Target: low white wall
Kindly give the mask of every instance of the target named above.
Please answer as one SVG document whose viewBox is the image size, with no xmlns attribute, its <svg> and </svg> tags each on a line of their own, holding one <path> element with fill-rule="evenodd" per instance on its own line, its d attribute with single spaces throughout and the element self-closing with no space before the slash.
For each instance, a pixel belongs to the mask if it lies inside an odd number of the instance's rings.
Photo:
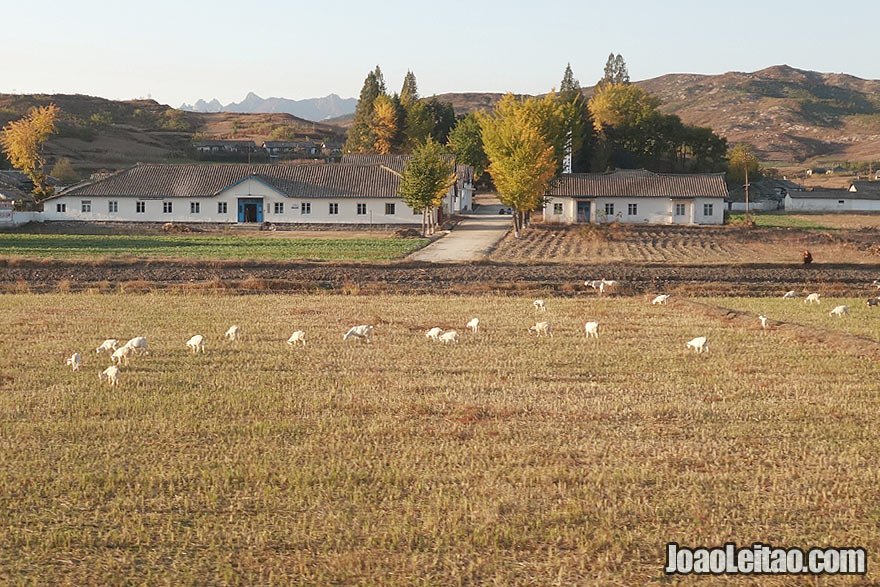
<svg viewBox="0 0 880 587">
<path fill-rule="evenodd" d="M 778 209 L 778 205 L 776 201 L 772 200 L 762 200 L 760 201 L 753 201 L 749 203 L 749 211 L 755 212 L 764 211 L 773 211 Z M 730 202 L 730 206 L 729 210 L 735 212 L 746 212 L 746 206 L 745 202 Z"/>
<path fill-rule="evenodd" d="M 832 198 L 792 198 L 789 194 L 785 199 L 785 209 L 788 211 L 824 211 L 828 212 L 845 211 L 880 211 L 880 200 L 869 200 L 846 197 Z"/>
<path fill-rule="evenodd" d="M 30 222 L 42 222 L 43 220 L 42 213 L 37 211 L 12 211 L 11 214 L 5 214 L 0 210 L 0 226 L 16 226 Z"/>
</svg>

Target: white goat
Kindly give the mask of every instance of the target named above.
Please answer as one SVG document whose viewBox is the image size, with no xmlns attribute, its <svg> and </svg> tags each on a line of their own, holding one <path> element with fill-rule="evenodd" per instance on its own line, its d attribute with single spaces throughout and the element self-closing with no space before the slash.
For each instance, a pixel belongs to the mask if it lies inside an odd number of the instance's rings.
<svg viewBox="0 0 880 587">
<path fill-rule="evenodd" d="M 661 295 L 657 295 L 652 301 L 650 304 L 655 305 L 659 304 L 666 305 L 668 299 L 669 299 L 670 295 L 666 294 L 659 294 Z"/>
<path fill-rule="evenodd" d="M 599 291 L 599 295 L 603 295 L 606 289 L 615 287 L 619 284 L 617 280 L 607 280 L 603 278 L 600 280 Z"/>
<path fill-rule="evenodd" d="M 134 347 L 130 347 L 126 345 L 118 348 L 111 356 L 111 360 L 113 363 L 118 365 L 123 363 L 123 360 L 125 365 L 129 364 L 130 357 L 134 354 Z"/>
<path fill-rule="evenodd" d="M 546 311 L 545 301 L 542 299 L 537 299 L 533 301 L 533 303 L 535 310 Z"/>
<path fill-rule="evenodd" d="M 758 318 L 760 320 L 762 329 L 766 329 L 768 325 L 768 318 L 764 315 L 759 315 Z"/>
<path fill-rule="evenodd" d="M 454 330 L 450 330 L 440 335 L 439 340 L 445 344 L 453 343 L 458 344 L 459 342 L 459 334 Z"/>
<path fill-rule="evenodd" d="M 425 337 L 435 342 L 438 342 L 443 331 L 440 327 L 433 327 L 425 333 Z"/>
<path fill-rule="evenodd" d="M 80 370 L 82 364 L 82 360 L 81 356 L 78 352 L 74 352 L 72 356 L 66 360 L 66 366 L 71 366 L 73 371 L 75 372 Z"/>
<path fill-rule="evenodd" d="M 370 343 L 373 329 L 373 326 L 369 325 L 360 325 L 351 328 L 347 333 L 343 335 L 343 342 L 353 337 Z"/>
<path fill-rule="evenodd" d="M 602 283 L 602 280 L 588 280 L 584 282 L 584 286 L 590 287 L 595 290 L 599 289 Z"/>
<path fill-rule="evenodd" d="M 588 338 L 592 337 L 598 339 L 599 322 L 591 321 L 585 324 L 585 336 Z"/>
<path fill-rule="evenodd" d="M 118 339 L 106 339 L 100 346 L 96 348 L 96 354 L 100 354 L 105 351 L 112 353 L 114 351 L 118 348 Z"/>
<path fill-rule="evenodd" d="M 686 343 L 686 348 L 693 348 L 695 352 L 701 353 L 704 352 L 708 352 L 707 337 L 701 336 L 693 339 Z"/>
<path fill-rule="evenodd" d="M 204 338 L 202 335 L 197 334 L 192 337 L 187 341 L 186 346 L 194 353 L 200 352 L 205 353 Z"/>
<path fill-rule="evenodd" d="M 829 312 L 829 317 L 841 317 L 849 315 L 849 309 L 847 305 L 838 305 Z"/>
<path fill-rule="evenodd" d="M 305 332 L 301 330 L 297 330 L 291 335 L 287 342 L 290 346 L 294 346 L 295 343 L 300 342 L 304 347 L 306 344 L 306 336 Z"/>
<path fill-rule="evenodd" d="M 466 325 L 466 329 L 468 329 L 475 333 L 478 331 L 479 325 L 479 318 L 472 318 Z"/>
<path fill-rule="evenodd" d="M 131 348 L 138 353 L 148 353 L 147 342 L 146 337 L 136 337 L 129 340 L 129 341 L 124 345 Z"/>
<path fill-rule="evenodd" d="M 103 371 L 103 372 L 99 374 L 99 381 L 107 380 L 110 386 L 118 386 L 119 382 L 119 375 L 121 371 L 119 367 L 115 366 L 110 366 Z"/>
<path fill-rule="evenodd" d="M 795 291 L 794 290 L 790 290 L 783 295 L 783 299 L 790 299 L 797 298 L 799 294 Z"/>
<path fill-rule="evenodd" d="M 820 302 L 820 293 L 811 293 L 805 298 L 804 302 L 807 303 L 811 303 L 815 302 L 817 304 L 821 303 Z"/>
<path fill-rule="evenodd" d="M 536 333 L 539 336 L 548 335 L 552 338 L 552 329 L 550 323 L 545 321 L 539 321 L 534 326 L 530 327 L 527 331 Z"/>
<path fill-rule="evenodd" d="M 240 328 L 236 325 L 231 325 L 224 335 L 229 341 L 234 341 L 238 339 L 240 335 Z"/>
</svg>

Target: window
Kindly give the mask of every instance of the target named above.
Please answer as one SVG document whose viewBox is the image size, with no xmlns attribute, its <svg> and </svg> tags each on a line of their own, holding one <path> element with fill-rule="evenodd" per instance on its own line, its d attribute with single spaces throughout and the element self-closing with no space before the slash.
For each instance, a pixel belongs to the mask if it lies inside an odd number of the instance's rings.
<svg viewBox="0 0 880 587">
<path fill-rule="evenodd" d="M 838 204 L 841 205 L 842 205 L 846 202 L 843 200 L 838 200 Z"/>
<path fill-rule="evenodd" d="M 329 203 L 329 214 L 331 215 L 335 215 L 339 213 L 339 207 L 338 203 Z"/>
<path fill-rule="evenodd" d="M 359 215 L 366 215 L 367 213 L 367 207 L 366 203 L 357 203 L 356 206 L 356 214 Z"/>
<path fill-rule="evenodd" d="M 386 203 L 385 206 L 385 215 L 395 215 L 395 204 L 393 203 Z"/>
<path fill-rule="evenodd" d="M 604 206 L 606 216 L 614 216 L 615 213 L 614 208 L 614 204 L 612 203 L 606 203 Z"/>
<path fill-rule="evenodd" d="M 163 213 L 172 213 L 172 202 L 168 201 L 163 201 Z"/>
<path fill-rule="evenodd" d="M 628 215 L 632 216 L 637 215 L 637 204 L 631 203 L 629 204 L 628 205 Z"/>
<path fill-rule="evenodd" d="M 136 213 L 144 213 L 145 211 L 145 202 L 141 201 L 137 201 L 136 204 Z"/>
<path fill-rule="evenodd" d="M 712 216 L 713 214 L 713 204 L 704 204 L 703 207 L 703 215 L 706 216 Z"/>
<path fill-rule="evenodd" d="M 284 203 L 282 202 L 275 202 L 273 208 L 274 214 L 283 214 L 284 210 Z"/>
<path fill-rule="evenodd" d="M 200 212 L 200 203 L 198 202 L 191 202 L 190 205 L 190 213 L 193 214 L 199 214 Z"/>
<path fill-rule="evenodd" d="M 118 201 L 108 201 L 108 212 L 111 213 L 117 213 L 118 211 Z"/>
<path fill-rule="evenodd" d="M 677 203 L 675 204 L 675 208 L 674 215 L 677 216 L 684 216 L 685 214 L 685 204 L 681 203 Z"/>
<path fill-rule="evenodd" d="M 309 202 L 302 202 L 301 205 L 301 213 L 305 215 L 306 214 L 310 214 L 311 212 L 311 203 Z"/>
<path fill-rule="evenodd" d="M 66 212 L 66 204 L 61 203 L 57 203 L 59 204 L 56 204 L 56 212 Z"/>
<path fill-rule="evenodd" d="M 227 203 L 228 202 L 218 202 L 218 214 L 226 214 L 228 210 Z"/>
<path fill-rule="evenodd" d="M 86 213 L 92 212 L 91 211 L 91 201 L 89 200 L 82 200 L 81 203 L 81 212 Z"/>
<path fill-rule="evenodd" d="M 553 214 L 557 215 L 561 215 L 563 212 L 563 204 L 561 203 L 554 203 L 553 208 Z"/>
</svg>

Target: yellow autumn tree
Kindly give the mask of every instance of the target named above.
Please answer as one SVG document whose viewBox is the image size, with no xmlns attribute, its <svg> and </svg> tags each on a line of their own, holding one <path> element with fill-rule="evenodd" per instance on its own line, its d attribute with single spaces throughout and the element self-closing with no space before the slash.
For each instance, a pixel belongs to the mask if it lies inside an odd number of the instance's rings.
<svg viewBox="0 0 880 587">
<path fill-rule="evenodd" d="M 398 131 L 398 123 L 397 110 L 392 100 L 386 95 L 382 94 L 375 99 L 373 109 L 373 114 L 371 125 L 375 137 L 374 148 L 376 153 L 381 154 L 391 154 Z"/>
<path fill-rule="evenodd" d="M 534 98 L 518 100 L 511 94 L 506 94 L 491 113 L 479 115 L 484 150 L 489 161 L 488 170 L 499 193 L 500 202 L 514 210 L 512 218 L 515 237 L 520 236 L 526 213 L 539 209 L 557 171 L 557 162 L 553 145 L 547 140 L 542 131 L 545 122 L 538 114 L 537 104 L 531 104 Z"/>
<path fill-rule="evenodd" d="M 35 186 L 33 192 L 37 199 L 43 199 L 53 194 L 53 188 L 46 185 L 46 176 L 43 170 L 45 163 L 41 150 L 44 143 L 56 130 L 55 121 L 60 110 L 55 104 L 50 104 L 44 107 L 35 108 L 22 119 L 9 122 L 0 132 L 0 145 L 10 163 L 29 177 Z"/>
</svg>

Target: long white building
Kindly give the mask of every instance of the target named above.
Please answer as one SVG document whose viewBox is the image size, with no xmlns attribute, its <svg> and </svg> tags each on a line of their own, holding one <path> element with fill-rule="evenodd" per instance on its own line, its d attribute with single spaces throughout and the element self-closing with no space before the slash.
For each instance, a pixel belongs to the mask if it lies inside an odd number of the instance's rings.
<svg viewBox="0 0 880 587">
<path fill-rule="evenodd" d="M 603 223 L 610 222 L 701 225 L 708 224 L 723 224 L 725 202 L 728 192 L 723 173 L 709 174 L 661 174 L 639 169 L 587 174 L 563 174 L 555 183 L 545 199 L 544 221 L 550 223 Z"/>
<path fill-rule="evenodd" d="M 111 221 L 132 222 L 231 223 L 349 224 L 416 225 L 421 223 L 421 214 L 413 211 L 398 195 L 400 174 L 386 165 L 328 163 L 296 165 L 259 164 L 151 164 L 132 167 L 98 180 L 74 186 L 45 201 L 41 219 L 51 221 Z"/>
</svg>

